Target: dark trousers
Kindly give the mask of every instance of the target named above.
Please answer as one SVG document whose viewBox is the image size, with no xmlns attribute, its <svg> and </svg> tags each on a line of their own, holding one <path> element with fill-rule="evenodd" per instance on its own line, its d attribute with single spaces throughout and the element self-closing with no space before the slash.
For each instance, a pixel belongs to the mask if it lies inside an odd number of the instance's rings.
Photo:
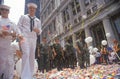
<svg viewBox="0 0 120 79">
<path fill-rule="evenodd" d="M 103 57 L 103 63 L 104 61 L 107 65 L 108 63 L 108 54 L 104 54 L 102 55 Z"/>
<path fill-rule="evenodd" d="M 96 57 L 96 64 L 100 64 L 100 57 Z"/>
<path fill-rule="evenodd" d="M 56 66 L 58 71 L 62 70 L 62 64 L 63 60 L 62 62 L 62 56 L 60 55 L 56 55 L 56 57 L 54 59 L 55 66 Z"/>
<path fill-rule="evenodd" d="M 49 59 L 47 54 L 41 54 L 40 57 L 40 69 L 44 74 L 44 70 L 48 71 L 49 69 Z"/>
</svg>

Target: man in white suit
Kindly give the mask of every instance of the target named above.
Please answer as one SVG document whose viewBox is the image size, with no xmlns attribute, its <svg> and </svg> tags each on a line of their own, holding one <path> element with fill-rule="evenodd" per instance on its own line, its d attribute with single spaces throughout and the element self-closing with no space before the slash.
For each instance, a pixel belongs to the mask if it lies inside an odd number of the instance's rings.
<svg viewBox="0 0 120 79">
<path fill-rule="evenodd" d="M 10 11 L 9 12 L 10 8 L 10 7 L 6 5 L 0 5 L 0 11 L 1 15 L 0 22 L 0 79 L 2 78 L 3 79 L 13 79 L 14 67 L 14 54 L 11 49 L 11 43 L 14 35 L 15 37 L 17 30 L 17 29 L 16 25 L 10 20 L 8 16 Z"/>
<path fill-rule="evenodd" d="M 34 70 L 34 66 L 35 52 L 36 47 L 37 35 L 41 33 L 41 23 L 39 19 L 35 16 L 36 8 L 37 10 L 37 5 L 34 3 L 29 3 L 27 4 L 28 10 L 28 14 L 21 16 L 20 20 L 19 18 L 18 26 L 21 32 L 21 36 L 22 35 L 20 39 L 21 43 L 20 43 L 23 55 L 22 56 L 22 66 L 21 79 L 32 79 Z"/>
</svg>

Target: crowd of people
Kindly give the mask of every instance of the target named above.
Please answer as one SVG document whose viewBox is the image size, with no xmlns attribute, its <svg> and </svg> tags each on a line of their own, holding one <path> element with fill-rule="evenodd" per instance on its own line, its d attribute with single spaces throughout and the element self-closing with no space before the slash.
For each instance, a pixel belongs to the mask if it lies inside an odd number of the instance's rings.
<svg viewBox="0 0 120 79">
<path fill-rule="evenodd" d="M 102 44 L 102 47 L 96 51 L 92 50 L 94 49 L 90 49 L 87 47 L 87 45 L 81 37 L 80 37 L 79 41 L 76 42 L 76 46 L 74 47 L 70 41 L 68 40 L 65 45 L 63 49 L 62 46 L 60 44 L 59 38 L 56 37 L 54 41 L 56 41 L 51 45 L 50 46 L 47 42 L 46 38 L 44 36 L 42 43 L 37 46 L 38 47 L 37 50 L 37 55 L 38 67 L 40 68 L 38 68 L 40 72 L 44 73 L 44 71 L 48 72 L 49 71 L 52 69 L 57 68 L 59 72 L 60 71 L 65 68 L 69 68 L 73 69 L 78 66 L 81 68 L 79 69 L 83 69 L 89 67 L 90 67 L 91 63 L 90 65 L 90 54 L 94 56 L 95 58 L 95 62 L 92 64 L 103 64 L 107 65 L 117 63 L 119 63 L 120 59 L 119 55 L 120 51 L 120 50 L 115 51 L 117 50 L 115 49 L 120 49 L 120 46 L 117 40 L 114 40 L 113 43 L 114 43 L 113 47 L 110 47 L 106 45 L 104 47 Z M 89 51 L 91 50 L 91 52 Z"/>
</svg>

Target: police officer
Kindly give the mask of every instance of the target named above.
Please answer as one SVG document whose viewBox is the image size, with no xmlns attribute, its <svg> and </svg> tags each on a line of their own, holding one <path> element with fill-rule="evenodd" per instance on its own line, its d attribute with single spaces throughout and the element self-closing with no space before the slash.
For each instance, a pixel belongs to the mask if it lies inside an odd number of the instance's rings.
<svg viewBox="0 0 120 79">
<path fill-rule="evenodd" d="M 63 60 L 62 62 L 63 58 L 63 55 L 62 48 L 60 44 L 59 40 L 56 36 L 55 41 L 55 43 L 53 45 L 54 59 L 54 61 L 56 68 L 57 66 L 58 71 L 62 70 L 62 64 Z"/>
<path fill-rule="evenodd" d="M 34 3 L 29 3 L 27 4 L 28 10 L 28 14 L 24 15 L 21 16 L 18 23 L 18 26 L 21 32 L 22 36 L 19 38 L 21 42 L 21 47 L 23 55 L 22 56 L 22 68 L 21 79 L 32 79 L 32 78 L 34 74 L 33 75 L 34 67 L 35 53 L 36 47 L 37 35 L 40 35 L 41 31 L 41 23 L 39 19 L 35 16 L 36 8 L 37 10 L 37 5 Z"/>
<path fill-rule="evenodd" d="M 0 77 L 1 75 L 3 79 L 13 79 L 14 65 L 14 52 L 13 54 L 11 44 L 13 36 L 16 36 L 17 30 L 17 28 L 15 24 L 9 19 L 8 15 L 10 11 L 9 12 L 10 8 L 10 7 L 6 5 L 0 5 L 0 11 L 1 15 L 0 22 Z"/>
</svg>

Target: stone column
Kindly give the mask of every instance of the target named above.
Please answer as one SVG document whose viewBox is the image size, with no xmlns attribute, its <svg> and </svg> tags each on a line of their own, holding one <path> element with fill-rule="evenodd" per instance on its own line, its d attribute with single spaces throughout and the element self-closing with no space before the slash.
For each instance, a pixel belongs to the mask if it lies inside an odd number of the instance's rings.
<svg viewBox="0 0 120 79">
<path fill-rule="evenodd" d="M 74 32 L 72 36 L 73 42 L 73 46 L 75 46 L 76 42 L 76 34 Z"/>
<path fill-rule="evenodd" d="M 68 9 L 70 21 L 70 22 L 72 26 L 74 24 L 73 19 L 74 15 L 73 17 L 72 11 L 72 7 L 69 5 L 68 4 Z"/>
<path fill-rule="evenodd" d="M 85 27 L 85 37 L 88 38 L 86 37 L 91 37 L 91 33 L 90 32 L 89 27 Z M 92 46 L 92 42 L 88 44 L 87 43 L 88 47 L 91 46 Z"/>
<path fill-rule="evenodd" d="M 109 37 L 107 37 L 108 44 L 109 46 L 113 45 L 112 40 L 115 39 L 115 38 L 112 28 L 109 18 L 110 17 L 107 17 L 103 18 L 103 24 L 105 32 L 106 33 L 110 33 L 111 36 Z"/>
<path fill-rule="evenodd" d="M 85 7 L 84 0 L 79 0 L 81 12 L 82 15 L 85 15 L 86 11 L 85 12 Z"/>
</svg>

